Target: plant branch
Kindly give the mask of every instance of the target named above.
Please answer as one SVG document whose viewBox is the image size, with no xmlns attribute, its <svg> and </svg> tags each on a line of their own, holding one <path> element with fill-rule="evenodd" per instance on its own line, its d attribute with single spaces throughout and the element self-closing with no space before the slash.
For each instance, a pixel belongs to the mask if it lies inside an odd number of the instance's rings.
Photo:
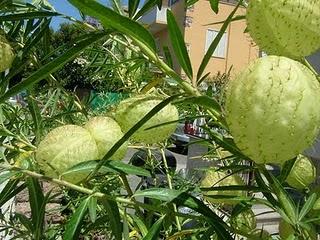
<svg viewBox="0 0 320 240">
<path fill-rule="evenodd" d="M 169 171 L 169 170 L 166 157 L 165 154 L 164 148 L 161 147 L 160 151 L 161 151 L 163 161 L 165 169 L 166 176 L 169 188 L 170 189 L 172 190 L 173 188 L 171 178 Z M 177 229 L 180 231 L 181 231 L 181 226 L 178 216 L 175 216 L 175 220 L 177 225 Z M 177 208 L 176 204 L 172 204 L 173 206 L 173 208 L 175 213 L 177 212 Z"/>
</svg>

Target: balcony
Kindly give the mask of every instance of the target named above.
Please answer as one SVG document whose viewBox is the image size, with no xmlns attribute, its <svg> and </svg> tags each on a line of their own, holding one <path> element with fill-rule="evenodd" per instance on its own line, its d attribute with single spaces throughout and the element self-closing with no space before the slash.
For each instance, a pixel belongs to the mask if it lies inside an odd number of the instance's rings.
<svg viewBox="0 0 320 240">
<path fill-rule="evenodd" d="M 166 13 L 167 9 L 169 9 L 170 8 L 166 7 L 163 6 L 160 11 L 158 8 L 159 7 L 155 7 L 148 12 L 139 19 L 139 22 L 146 26 L 152 33 L 156 33 L 162 30 L 167 27 Z"/>
</svg>

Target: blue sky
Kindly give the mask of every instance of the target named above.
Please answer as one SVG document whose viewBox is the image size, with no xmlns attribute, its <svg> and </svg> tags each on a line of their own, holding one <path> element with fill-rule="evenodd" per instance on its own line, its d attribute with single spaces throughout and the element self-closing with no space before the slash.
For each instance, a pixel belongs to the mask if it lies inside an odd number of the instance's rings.
<svg viewBox="0 0 320 240">
<path fill-rule="evenodd" d="M 74 17 L 79 19 L 80 18 L 79 11 L 70 4 L 69 3 L 67 0 L 49 0 L 49 2 L 53 5 L 56 10 L 57 11 L 66 15 Z M 54 17 L 52 21 L 52 26 L 55 30 L 56 29 L 58 28 L 60 23 L 66 20 L 60 17 Z"/>
<path fill-rule="evenodd" d="M 49 0 L 49 2 L 53 5 L 57 12 L 59 12 L 66 15 L 71 16 L 75 18 L 80 19 L 80 15 L 78 10 L 74 7 L 66 0 Z M 54 17 L 52 21 L 52 26 L 55 30 L 56 29 L 58 28 L 60 23 L 67 20 L 60 17 Z M 105 3 L 109 2 L 107 1 L 109 0 L 100 0 L 100 2 Z"/>
</svg>

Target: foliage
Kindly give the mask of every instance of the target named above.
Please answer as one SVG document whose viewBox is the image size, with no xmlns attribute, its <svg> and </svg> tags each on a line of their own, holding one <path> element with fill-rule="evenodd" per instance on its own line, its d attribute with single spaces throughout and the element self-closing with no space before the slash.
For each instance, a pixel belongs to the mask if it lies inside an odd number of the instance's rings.
<svg viewBox="0 0 320 240">
<path fill-rule="evenodd" d="M 60 15 L 45 0 L 29 2 L 0 0 L 0 28 L 14 50 L 15 58 L 10 69 L 0 74 L 0 170 L 0 183 L 4 186 L 0 192 L 0 206 L 4 207 L 13 197 L 26 190 L 31 214 L 25 215 L 7 209 L 7 215 L 2 211 L 0 229 L 5 235 L 13 234 L 16 238 L 31 239 L 90 239 L 101 237 L 116 239 L 231 239 L 239 238 L 259 239 L 271 237 L 261 229 L 246 231 L 234 224 L 232 218 L 250 210 L 253 205 L 262 204 L 279 214 L 295 239 L 307 239 L 320 222 L 315 205 L 320 196 L 316 189 L 307 186 L 303 189 L 290 188 L 285 182 L 297 159 L 288 159 L 281 168 L 280 174 L 270 173 L 268 165 L 254 163 L 234 142 L 225 120 L 224 103 L 220 88 L 230 76 L 225 74 L 216 77 L 220 81 L 203 93 L 201 85 L 209 75 L 206 67 L 223 34 L 231 22 L 244 18 L 237 15 L 237 8 L 247 6 L 239 1 L 222 25 L 220 32 L 210 46 L 198 69 L 192 69 L 183 39 L 173 14 L 169 10 L 167 14 L 170 40 L 175 52 L 166 51 L 167 55 L 174 55 L 189 78 L 186 82 L 171 66 L 169 57 L 163 60 L 158 55 L 154 38 L 138 21 L 140 17 L 154 7 L 161 7 L 161 1 L 149 0 L 143 3 L 138 0 L 129 0 L 127 10 L 116 0 L 112 1 L 111 7 L 106 7 L 96 1 L 86 0 L 68 0 L 86 16 L 91 16 L 97 24 L 77 21 L 67 16 L 62 16 L 76 23 L 52 35 L 49 25 L 52 18 Z M 81 84 L 89 82 L 91 86 L 96 83 L 97 89 L 132 94 L 156 93 L 163 96 L 164 100 L 158 102 L 114 143 L 100 160 L 92 159 L 67 167 L 65 174 L 86 173 L 86 178 L 79 184 L 75 184 L 60 177 L 43 172 L 35 156 L 39 153 L 39 146 L 45 145 L 48 132 L 64 125 L 84 125 L 95 112 L 89 108 L 89 103 L 73 92 L 65 89 L 64 81 L 72 82 L 70 73 L 74 70 Z M 151 145 L 140 143 L 133 145 L 146 152 L 142 165 L 109 160 L 120 147 L 134 136 L 135 132 L 147 125 L 149 120 L 170 104 L 174 104 L 180 108 L 180 122 L 205 116 L 207 123 L 202 127 L 208 137 L 201 142 L 217 152 L 215 159 L 210 159 L 217 172 L 223 172 L 215 184 L 200 187 L 202 171 L 184 175 L 177 174 L 171 166 L 165 150 L 171 144 L 167 140 Z M 65 141 L 63 137 L 58 141 L 67 154 L 58 161 L 62 165 L 71 160 L 78 161 L 78 157 L 66 149 L 71 146 L 79 147 L 78 139 Z M 56 224 L 48 220 L 49 212 L 61 213 L 62 219 Z M 219 11 L 219 0 L 210 0 L 210 6 L 215 13 Z M 47 190 L 42 189 L 45 181 L 59 188 Z M 129 182 L 133 177 L 139 180 L 138 186 L 132 186 Z M 251 175 L 251 181 L 244 183 L 241 177 Z M 48 209 L 53 202 L 59 203 L 58 209 Z M 228 178 L 241 180 L 226 184 Z M 205 196 L 212 194 L 211 201 L 207 201 Z M 195 4 L 197 0 L 190 0 L 187 5 Z M 300 62 L 310 68 L 303 58 Z M 112 115 L 113 108 L 109 108 L 108 115 Z M 55 152 L 54 158 L 60 154 Z"/>
</svg>

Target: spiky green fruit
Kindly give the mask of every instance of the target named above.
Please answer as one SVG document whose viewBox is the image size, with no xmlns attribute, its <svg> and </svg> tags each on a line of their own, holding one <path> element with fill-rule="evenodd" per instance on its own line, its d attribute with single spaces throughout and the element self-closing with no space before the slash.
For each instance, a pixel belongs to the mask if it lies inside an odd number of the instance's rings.
<svg viewBox="0 0 320 240">
<path fill-rule="evenodd" d="M 290 224 L 289 224 L 282 219 L 281 218 L 279 225 L 279 235 L 281 238 L 282 239 L 295 239 L 297 238 L 293 238 L 291 237 L 295 237 L 298 232 L 295 232 L 295 231 Z M 313 225 L 309 225 L 308 227 L 309 229 L 307 230 L 303 228 L 302 230 L 301 228 L 301 233 L 299 233 L 299 239 L 302 237 L 306 240 L 317 240 L 317 233 L 314 226 Z M 306 224 L 305 225 L 306 227 Z"/>
<path fill-rule="evenodd" d="M 246 15 L 248 30 L 251 36 L 261 49 L 272 55 L 279 55 L 297 59 L 310 55 L 320 48 L 320 1 L 318 0 L 250 0 Z"/>
<path fill-rule="evenodd" d="M 255 216 L 252 210 L 250 209 L 243 211 L 236 215 L 231 217 L 230 219 L 230 223 L 233 228 L 239 231 L 245 232 L 249 232 L 255 229 L 257 225 Z"/>
<path fill-rule="evenodd" d="M 224 186 L 245 186 L 243 179 L 239 176 L 234 174 L 230 175 L 225 172 L 217 171 L 214 169 L 210 169 L 206 171 L 206 172 L 202 180 L 200 185 L 202 188 L 206 188 Z M 238 190 L 211 190 L 204 192 L 204 195 L 207 200 L 212 203 L 215 203 L 231 205 L 238 204 L 239 200 L 233 198 L 241 197 L 246 195 L 244 191 Z"/>
<path fill-rule="evenodd" d="M 302 155 L 299 155 L 296 160 L 290 172 L 287 177 L 286 182 L 291 186 L 297 189 L 303 189 L 305 188 L 315 181 L 316 177 L 316 169 L 314 165 L 310 159 Z"/>
<path fill-rule="evenodd" d="M 251 237 L 248 237 L 247 240 L 258 240 L 256 239 L 265 240 L 271 240 L 273 239 L 271 235 L 266 231 L 262 229 L 256 229 L 254 230 L 249 233 Z"/>
<path fill-rule="evenodd" d="M 6 39 L 5 37 L 0 35 L 0 73 L 11 67 L 13 61 L 15 56 L 12 48 L 9 43 Z"/>
<path fill-rule="evenodd" d="M 66 125 L 54 129 L 48 133 L 46 137 L 40 142 L 36 152 L 36 159 L 46 176 L 57 178 L 68 169 L 82 162 L 98 159 L 98 149 L 95 140 L 87 130 L 82 127 L 74 125 Z M 87 176 L 86 174 L 73 174 L 63 175 L 62 179 L 75 183 L 79 182 Z"/>
<path fill-rule="evenodd" d="M 106 154 L 113 146 L 116 142 L 120 140 L 124 135 L 122 132 L 120 127 L 116 121 L 111 118 L 107 117 L 94 117 L 87 122 L 84 126 L 90 133 L 95 140 L 98 148 L 99 154 L 99 159 L 103 158 Z M 124 143 L 109 159 L 116 160 L 122 160 L 127 152 L 127 143 Z"/>
<path fill-rule="evenodd" d="M 170 137 L 175 130 L 177 126 L 176 122 L 168 124 L 167 123 L 178 120 L 178 110 L 173 104 L 169 104 L 157 113 L 149 120 L 137 131 L 133 135 L 131 139 L 137 142 L 142 142 L 147 144 L 151 144 L 160 142 Z M 155 96 L 142 95 L 124 100 L 118 106 L 115 114 L 115 118 L 121 128 L 125 133 L 129 130 L 154 108 L 157 105 L 162 102 L 163 99 Z"/>
<path fill-rule="evenodd" d="M 300 63 L 285 57 L 272 56 L 268 56 L 256 60 L 252 63 L 236 78 L 230 81 L 226 95 L 226 119 L 235 142 L 241 151 L 257 163 L 268 163 L 281 164 L 287 160 L 292 159 L 313 143 L 319 131 L 320 121 L 320 110 L 319 106 L 320 98 L 320 85 L 315 75 L 306 67 Z"/>
</svg>

